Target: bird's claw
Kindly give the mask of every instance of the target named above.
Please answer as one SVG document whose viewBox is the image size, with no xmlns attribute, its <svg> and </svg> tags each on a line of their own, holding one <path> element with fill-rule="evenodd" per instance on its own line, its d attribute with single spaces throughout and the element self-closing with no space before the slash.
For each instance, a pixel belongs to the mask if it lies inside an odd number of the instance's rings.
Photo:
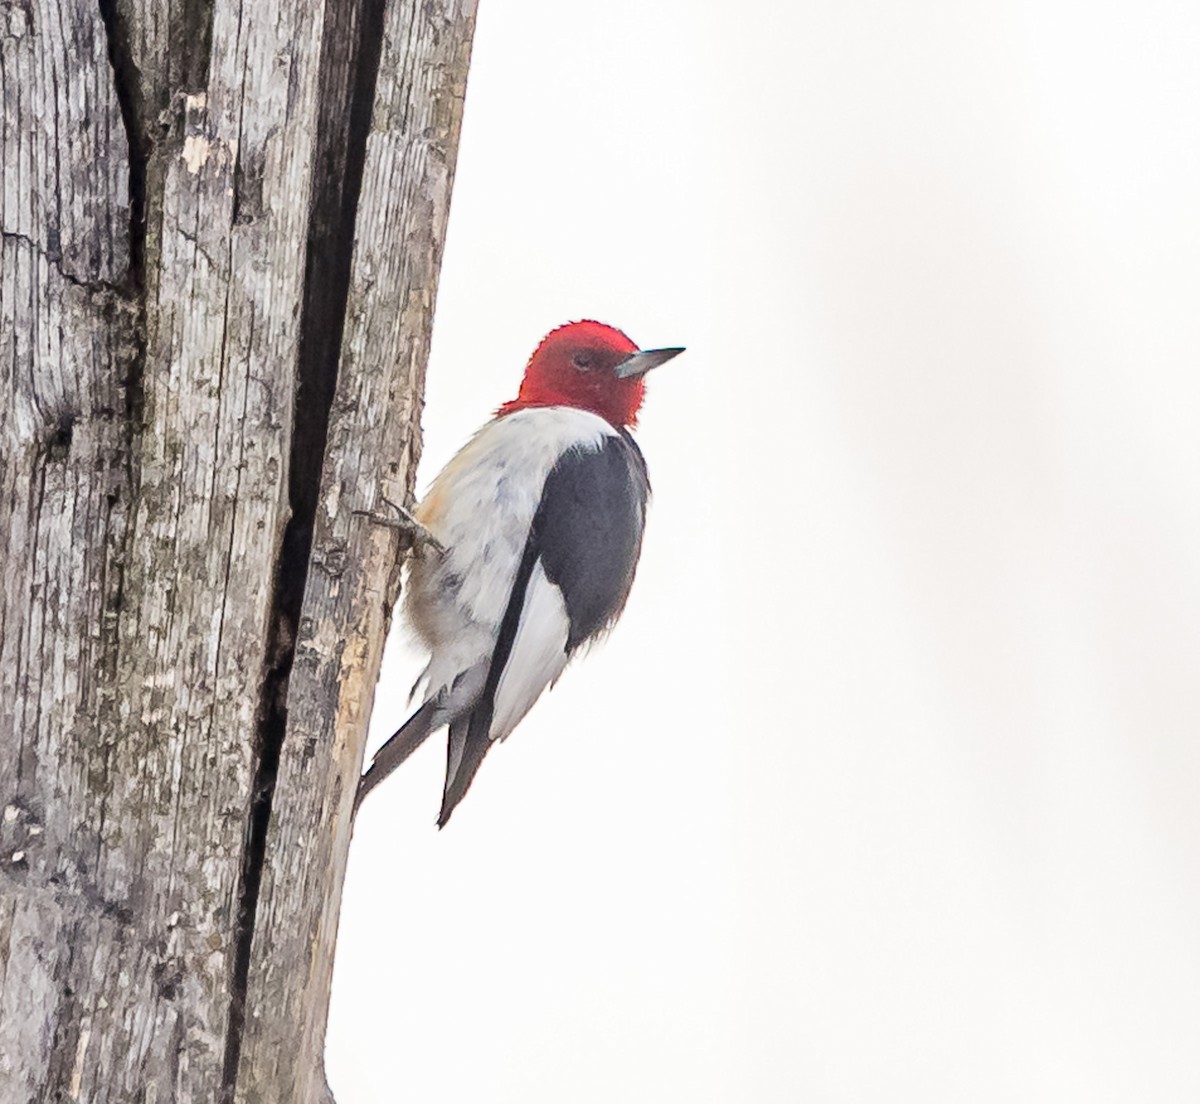
<svg viewBox="0 0 1200 1104">
<path fill-rule="evenodd" d="M 374 523 L 388 528 L 395 529 L 408 539 L 409 548 L 421 553 L 427 548 L 434 550 L 439 556 L 445 556 L 446 547 L 404 507 L 382 496 L 383 502 L 396 511 L 397 517 L 393 518 L 366 510 L 353 510 L 353 514 L 366 517 Z"/>
</svg>

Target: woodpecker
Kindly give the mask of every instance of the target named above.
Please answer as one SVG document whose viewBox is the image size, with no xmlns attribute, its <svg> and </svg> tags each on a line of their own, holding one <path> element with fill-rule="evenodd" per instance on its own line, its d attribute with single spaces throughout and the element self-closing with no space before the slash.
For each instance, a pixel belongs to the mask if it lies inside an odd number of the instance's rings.
<svg viewBox="0 0 1200 1104">
<path fill-rule="evenodd" d="M 558 679 L 577 650 L 612 627 L 626 604 L 639 558 L 650 488 L 644 459 L 631 434 L 643 402 L 645 374 L 684 351 L 680 348 L 641 350 L 621 331 L 596 321 L 578 321 L 556 328 L 542 340 L 527 363 L 517 397 L 504 405 L 444 467 L 411 517 L 415 551 L 409 566 L 404 614 L 431 656 L 420 683 L 427 687 L 421 706 L 376 754 L 360 781 L 355 806 L 437 729 L 449 727 L 446 777 L 438 827 L 442 828 L 466 793 L 488 751 L 512 732 L 544 691 Z"/>
</svg>

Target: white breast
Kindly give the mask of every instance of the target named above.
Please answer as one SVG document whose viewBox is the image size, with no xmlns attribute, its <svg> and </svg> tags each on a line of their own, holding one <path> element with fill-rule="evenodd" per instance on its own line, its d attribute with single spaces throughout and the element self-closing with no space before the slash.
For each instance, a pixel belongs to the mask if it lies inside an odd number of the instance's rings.
<svg viewBox="0 0 1200 1104">
<path fill-rule="evenodd" d="M 412 561 L 406 601 L 409 619 L 431 650 L 430 688 L 448 684 L 456 675 L 490 654 L 509 598 L 516 571 L 549 472 L 567 448 L 598 446 L 602 438 L 616 433 L 600 416 L 565 406 L 525 409 L 486 424 L 438 475 L 415 513 L 418 518 L 448 550 L 444 558 L 429 553 Z"/>
</svg>

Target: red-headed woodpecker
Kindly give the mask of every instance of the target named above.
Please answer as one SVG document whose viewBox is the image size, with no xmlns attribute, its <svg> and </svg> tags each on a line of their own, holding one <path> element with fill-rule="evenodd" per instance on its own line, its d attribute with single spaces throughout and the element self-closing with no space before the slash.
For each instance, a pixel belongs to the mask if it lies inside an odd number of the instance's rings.
<svg viewBox="0 0 1200 1104">
<path fill-rule="evenodd" d="M 612 627 L 627 601 L 640 553 L 649 489 L 645 462 L 630 433 L 644 398 L 644 374 L 683 351 L 678 348 L 641 350 L 621 331 L 594 321 L 580 321 L 553 330 L 531 355 L 519 390 L 440 472 L 412 519 L 419 537 L 410 566 L 405 605 L 408 620 L 430 651 L 424 703 L 375 755 L 359 786 L 356 805 L 435 730 L 449 725 L 448 760 L 439 828 L 447 822 L 494 743 L 507 737 L 581 646 Z"/>
</svg>

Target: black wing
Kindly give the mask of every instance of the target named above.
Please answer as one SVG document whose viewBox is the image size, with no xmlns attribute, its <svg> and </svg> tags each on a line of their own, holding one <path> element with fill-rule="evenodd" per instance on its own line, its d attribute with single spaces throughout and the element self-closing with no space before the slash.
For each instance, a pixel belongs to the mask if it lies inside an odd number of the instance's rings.
<svg viewBox="0 0 1200 1104">
<path fill-rule="evenodd" d="M 549 474 L 531 530 L 547 578 L 561 590 L 569 619 L 568 653 L 612 623 L 619 615 L 628 597 L 640 553 L 650 489 L 644 460 L 632 437 L 622 430 L 620 436 L 605 437 L 599 448 L 567 450 Z"/>
</svg>

